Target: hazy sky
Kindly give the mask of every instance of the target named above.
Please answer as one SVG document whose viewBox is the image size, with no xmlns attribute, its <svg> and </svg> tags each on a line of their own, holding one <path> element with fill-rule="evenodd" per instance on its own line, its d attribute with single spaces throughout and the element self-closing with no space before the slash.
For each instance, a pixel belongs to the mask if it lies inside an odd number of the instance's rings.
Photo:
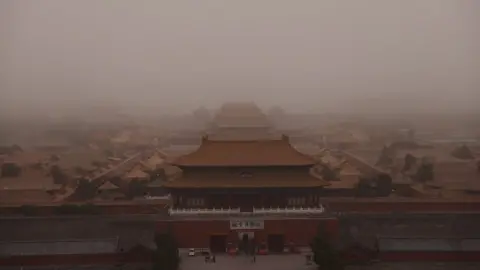
<svg viewBox="0 0 480 270">
<path fill-rule="evenodd" d="M 289 110 L 329 111 L 362 110 L 433 110 L 478 111 L 480 98 L 480 0 L 269 0 L 201 0 L 164 1 L 154 0 L 0 0 L 0 104 L 3 110 L 16 113 L 57 108 L 82 107 L 86 104 L 110 104 L 127 105 L 131 108 L 183 111 L 203 105 L 213 107 L 224 101 L 247 100 L 268 106 L 278 104 Z"/>
</svg>

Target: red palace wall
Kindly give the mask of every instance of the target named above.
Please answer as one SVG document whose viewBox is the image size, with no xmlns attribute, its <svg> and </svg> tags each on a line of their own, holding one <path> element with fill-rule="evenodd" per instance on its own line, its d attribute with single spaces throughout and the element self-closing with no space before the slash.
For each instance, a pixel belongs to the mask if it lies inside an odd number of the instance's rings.
<svg viewBox="0 0 480 270">
<path fill-rule="evenodd" d="M 396 201 L 398 202 L 390 201 L 363 201 L 359 200 L 355 201 L 337 201 L 331 200 L 324 203 L 330 211 L 337 212 L 343 212 L 348 213 L 348 212 L 371 213 L 389 213 L 393 212 L 414 213 L 431 213 L 454 212 L 460 213 L 465 212 L 480 212 L 480 201 L 468 202 L 429 201 Z"/>
<path fill-rule="evenodd" d="M 227 235 L 227 241 L 235 244 L 239 242 L 238 232 L 255 232 L 255 242 L 259 243 L 266 242 L 269 234 L 283 234 L 285 238 L 285 243 L 292 243 L 297 246 L 308 246 L 311 241 L 318 231 L 319 225 L 322 224 L 329 235 L 331 235 L 334 239 L 338 237 L 338 220 L 334 218 L 326 219 L 288 219 L 264 220 L 264 229 L 250 230 L 230 230 L 230 220 L 183 220 L 163 221 L 159 222 L 157 227 L 159 232 L 167 231 L 170 228 L 174 235 L 180 248 L 209 248 L 210 235 Z"/>
<path fill-rule="evenodd" d="M 378 198 L 353 199 L 351 198 L 344 199 L 338 198 L 322 198 L 322 203 L 327 207 L 329 211 L 347 213 L 351 212 L 364 213 L 390 213 L 394 212 L 413 213 L 438 213 L 451 212 L 455 213 L 474 212 L 480 212 L 480 201 L 451 201 L 428 199 L 414 199 L 406 201 L 392 201 L 392 199 Z M 168 202 L 162 201 L 151 201 L 139 203 L 135 201 L 117 202 L 101 203 L 95 204 L 101 215 L 158 214 L 159 209 L 167 210 Z M 55 210 L 62 204 L 39 205 L 33 205 L 35 210 L 34 216 L 53 216 L 58 215 Z M 5 216 L 22 216 L 21 205 L 14 206 L 4 206 L 0 207 L 0 215 Z"/>
</svg>

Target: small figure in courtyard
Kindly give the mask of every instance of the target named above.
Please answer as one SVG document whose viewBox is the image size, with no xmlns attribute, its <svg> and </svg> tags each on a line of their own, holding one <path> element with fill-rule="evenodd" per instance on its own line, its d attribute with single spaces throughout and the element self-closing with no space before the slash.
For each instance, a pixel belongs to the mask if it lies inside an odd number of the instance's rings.
<svg viewBox="0 0 480 270">
<path fill-rule="evenodd" d="M 312 265 L 312 259 L 313 261 L 312 256 L 313 255 L 308 254 L 307 256 L 306 254 L 306 265 Z"/>
</svg>

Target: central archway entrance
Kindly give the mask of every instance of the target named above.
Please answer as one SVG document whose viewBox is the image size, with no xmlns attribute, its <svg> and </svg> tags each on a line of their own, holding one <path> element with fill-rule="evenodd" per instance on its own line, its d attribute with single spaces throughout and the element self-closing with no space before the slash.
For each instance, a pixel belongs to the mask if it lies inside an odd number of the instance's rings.
<svg viewBox="0 0 480 270">
<path fill-rule="evenodd" d="M 254 250 L 254 233 L 252 232 L 240 232 L 238 233 L 239 239 L 239 251 L 246 254 L 251 254 Z"/>
</svg>

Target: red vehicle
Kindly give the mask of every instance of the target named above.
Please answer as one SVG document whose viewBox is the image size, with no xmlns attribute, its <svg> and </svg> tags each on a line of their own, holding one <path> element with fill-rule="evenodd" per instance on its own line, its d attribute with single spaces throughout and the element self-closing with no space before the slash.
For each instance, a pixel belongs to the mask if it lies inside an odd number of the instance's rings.
<svg viewBox="0 0 480 270">
<path fill-rule="evenodd" d="M 227 249 L 227 253 L 230 255 L 237 255 L 238 253 L 238 248 L 234 247 L 230 247 Z"/>
<path fill-rule="evenodd" d="M 231 243 L 228 243 L 227 246 L 227 254 L 232 255 L 237 255 L 238 253 L 238 248 Z"/>
<path fill-rule="evenodd" d="M 265 243 L 261 243 L 263 244 L 260 244 L 257 250 L 257 254 L 260 255 L 267 255 L 268 253 L 268 249 L 266 244 Z"/>
</svg>

